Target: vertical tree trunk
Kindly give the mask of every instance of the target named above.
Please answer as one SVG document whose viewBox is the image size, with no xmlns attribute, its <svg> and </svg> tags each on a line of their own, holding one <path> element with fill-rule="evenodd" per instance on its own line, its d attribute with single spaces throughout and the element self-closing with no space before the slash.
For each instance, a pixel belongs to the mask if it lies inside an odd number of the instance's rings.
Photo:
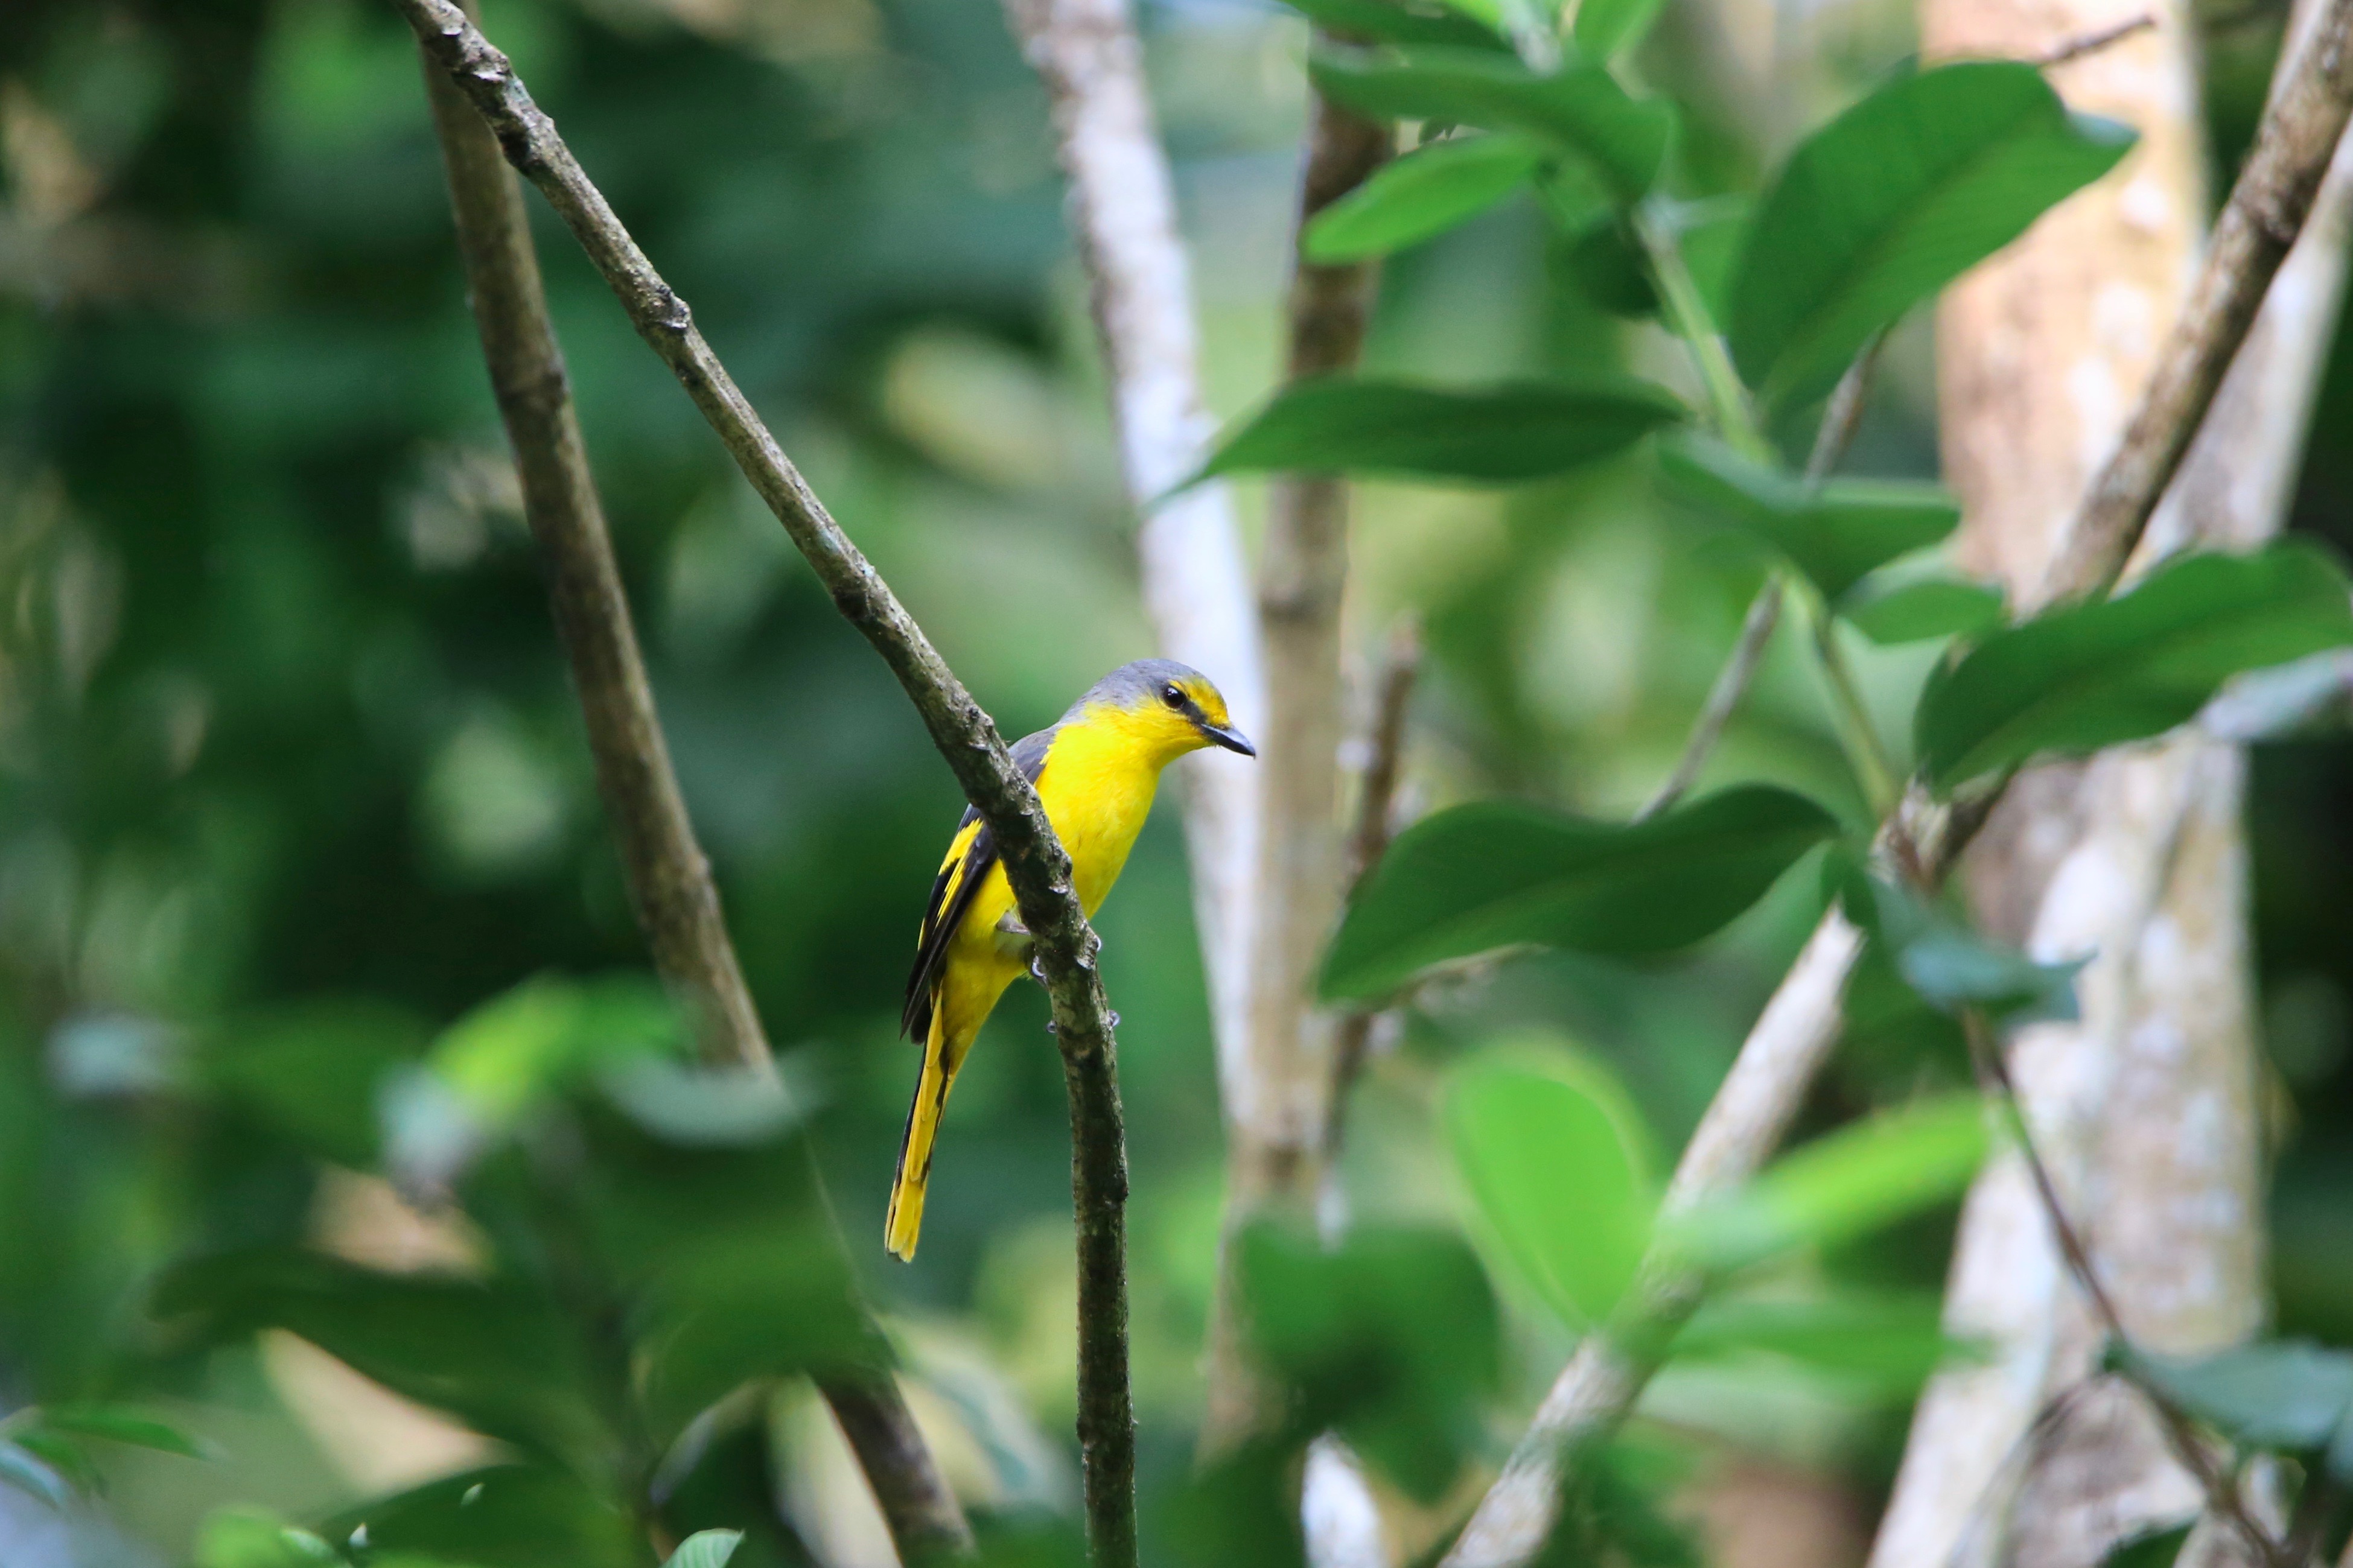
<svg viewBox="0 0 2353 1568">
<path fill-rule="evenodd" d="M 1987 924 L 2045 957 L 2099 954 L 2081 979 L 2082 1022 L 2024 1031 L 2014 1055 L 2026 1105 L 2130 1330 L 2151 1348 L 2196 1352 L 2243 1339 L 2262 1318 L 2259 1158 L 2239 754 L 2188 734 L 2162 744 L 2021 779 L 1971 861 L 1970 890 Z M 2036 577 L 2085 475 L 2105 452 L 2172 310 L 2202 197 L 2185 16 L 2164 12 L 2158 30 L 2059 73 L 2069 102 L 2140 124 L 2148 141 L 2122 174 L 2063 211 L 1952 295 L 1938 323 L 1947 470 L 1970 509 L 1964 548 L 2013 588 Z M 2056 1258 L 2037 1204 L 2015 1162 L 1997 1163 L 1971 1193 L 1954 1265 L 1947 1321 L 1996 1342 L 1993 1363 L 1937 1379 L 1924 1400 L 1873 1561 L 2090 1564 L 2140 1527 L 2192 1514 L 2200 1500 L 2134 1395 L 2088 1378 L 2097 1335 Z M 2189 541 L 2245 546 L 2279 526 L 2342 279 L 2344 189 L 2338 177 L 2289 265 L 2138 557 L 2143 563 Z M 2112 5 L 2015 6 L 1974 0 L 1927 0 L 1923 26 L 1932 52 L 2030 54 L 2116 20 Z M 2064 1411 L 2038 1430 L 2036 1418 L 2063 1393 Z"/>
</svg>

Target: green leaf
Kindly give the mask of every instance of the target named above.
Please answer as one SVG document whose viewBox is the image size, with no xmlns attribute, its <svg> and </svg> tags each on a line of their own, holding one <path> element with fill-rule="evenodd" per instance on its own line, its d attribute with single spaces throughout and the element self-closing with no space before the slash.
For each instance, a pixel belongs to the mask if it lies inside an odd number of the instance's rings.
<svg viewBox="0 0 2353 1568">
<path fill-rule="evenodd" d="M 665 1568 L 725 1568 L 744 1536 L 742 1531 L 712 1529 L 699 1531 L 683 1542 L 666 1562 Z"/>
<path fill-rule="evenodd" d="M 1858 102 L 1799 146 L 1764 202 L 1732 291 L 1728 337 L 1738 368 L 1769 403 L 1786 403 L 1828 387 L 1872 335 L 2022 233 L 2041 213 L 2114 167 L 2134 141 L 2126 128 L 2071 113 L 2032 65 L 1965 61 L 1903 78 Z"/>
<path fill-rule="evenodd" d="M 2165 563 L 2130 592 L 2110 600 L 2066 605 L 1989 637 L 1926 688 L 1916 716 L 1917 748 L 1932 783 L 1941 790 L 2047 752 L 2079 754 L 2154 736 L 2190 718 L 2230 677 L 2353 642 L 2353 609 L 2345 575 L 2329 556 L 2306 542 L 2291 540 L 2249 556 L 2190 555 Z"/>
<path fill-rule="evenodd" d="M 2141 1534 L 2117 1545 L 2105 1557 L 2103 1568 L 2174 1568 L 2194 1526 L 2193 1521 Z"/>
<path fill-rule="evenodd" d="M 1942 1302 L 1936 1297 L 1844 1294 L 1821 1299 L 1711 1300 L 1704 1302 L 1674 1341 L 1671 1351 L 1677 1362 L 1713 1361 L 1762 1353 L 1796 1363 L 1851 1387 L 1888 1397 L 1909 1398 L 1939 1368 L 1981 1357 L 1984 1347 L 1947 1337 L 1941 1327 Z"/>
<path fill-rule="evenodd" d="M 1311 78 L 1325 97 L 1374 118 L 1421 120 L 1527 133 L 1556 151 L 1588 164 L 1623 205 L 1646 194 L 1658 177 L 1674 132 L 1674 111 L 1663 100 L 1632 98 L 1600 65 L 1568 63 L 1551 75 L 1535 74 L 1514 59 L 1490 52 L 1452 49 L 1411 50 L 1401 59 L 1377 54 L 1324 51 L 1310 62 Z"/>
<path fill-rule="evenodd" d="M 1355 893 L 1323 967 L 1322 993 L 1332 999 L 1381 997 L 1430 964 L 1524 942 L 1616 955 L 1654 953 L 1685 947 L 1711 934 L 1750 907 L 1802 854 L 1838 832 L 1836 820 L 1814 803 L 1778 788 L 1751 785 L 1715 794 L 1639 824 L 1600 823 L 1517 803 L 1476 803 L 1437 813 L 1402 834 Z"/>
<path fill-rule="evenodd" d="M 1603 61 L 1637 45 L 1661 8 L 1662 0 L 1577 0 L 1570 35 L 1578 50 L 1588 58 Z"/>
<path fill-rule="evenodd" d="M 1261 1224 L 1245 1231 L 1240 1240 L 1240 1279 L 1253 1346 L 1263 1363 L 1290 1390 L 1286 1423 L 1302 1443 L 1322 1430 L 1336 1430 L 1362 1456 L 1418 1499 L 1433 1502 L 1456 1478 L 1463 1457 L 1482 1439 L 1482 1406 L 1500 1379 L 1501 1341 L 1493 1296 L 1476 1258 L 1455 1235 L 1434 1230 L 1366 1227 L 1353 1230 L 1335 1247 L 1282 1226 Z"/>
<path fill-rule="evenodd" d="M 1812 581 L 1827 600 L 1838 600 L 1864 575 L 1893 560 L 1941 541 L 1958 524 L 1959 506 L 1937 486 L 1886 481 L 1835 479 L 1811 490 L 1797 477 L 1746 458 L 1719 442 L 1686 431 L 1659 447 L 1660 469 L 1669 493 L 1683 503 L 1746 532 L 1775 551 Z"/>
<path fill-rule="evenodd" d="M 96 1465 L 76 1439 L 63 1433 L 37 1426 L 15 1434 L 14 1447 L 48 1468 L 76 1490 L 92 1494 L 101 1489 L 102 1477 Z"/>
<path fill-rule="evenodd" d="M 1219 447 L 1199 477 L 1242 471 L 1383 473 L 1482 483 L 1508 483 L 1554 475 L 1623 450 L 1652 430 L 1685 416 L 1684 407 L 1663 390 L 1630 379 L 1596 376 L 1576 380 L 1507 383 L 1477 390 L 1452 390 L 1369 379 L 1337 378 L 1303 382 L 1289 387 Z"/>
<path fill-rule="evenodd" d="M 571 1473 L 533 1467 L 501 1465 L 459 1474 L 351 1509 L 322 1526 L 330 1540 L 343 1540 L 364 1525 L 374 1558 L 403 1555 L 484 1568 L 642 1568 L 645 1539 L 627 1512 Z"/>
<path fill-rule="evenodd" d="M 198 1459 L 219 1458 L 216 1449 L 171 1425 L 134 1410 L 110 1405 L 86 1404 L 41 1407 L 39 1426 L 83 1437 L 92 1437 Z"/>
<path fill-rule="evenodd" d="M 2353 1354 L 2301 1342 L 2273 1342 L 2242 1346 L 2200 1357 L 2177 1357 L 2139 1351 L 2110 1351 L 2113 1359 L 2168 1394 L 2181 1406 L 2240 1445 L 2307 1454 L 2328 1447 L 2353 1410 Z"/>
<path fill-rule="evenodd" d="M 194 1553 L 195 1568 L 316 1568 L 317 1563 L 341 1563 L 342 1558 L 319 1535 L 292 1526 L 269 1510 L 247 1507 L 226 1507 L 208 1513 L 198 1531 Z"/>
<path fill-rule="evenodd" d="M 1874 644 L 1893 646 L 1953 636 L 1974 637 L 2000 626 L 2006 617 L 2005 596 L 1998 586 L 1945 578 L 1925 578 L 1888 588 L 1841 605 L 1841 616 Z"/>
<path fill-rule="evenodd" d="M 249 1015 L 208 1033 L 197 1057 L 210 1087 L 261 1123 L 311 1152 L 354 1169 L 374 1169 L 380 1156 L 377 1092 L 385 1072 L 418 1058 L 431 1036 L 427 1025 L 406 1011 L 377 1003 L 343 999 L 291 1005 Z"/>
<path fill-rule="evenodd" d="M 1662 1223 L 1661 1234 L 1699 1267 L 1720 1270 L 1743 1268 L 1799 1247 L 1836 1247 L 1955 1197 L 1968 1185 L 1984 1158 L 1989 1142 L 1984 1104 L 1974 1093 L 1933 1098 L 1842 1127 L 1787 1155 L 1745 1186 Z"/>
<path fill-rule="evenodd" d="M 1322 29 L 1344 37 L 1366 38 L 1398 45 L 1503 50 L 1509 47 L 1492 28 L 1479 25 L 1453 10 L 1388 3 L 1385 0 L 1284 0 L 1287 5 Z"/>
<path fill-rule="evenodd" d="M 1640 1119 L 1622 1090 L 1599 1065 L 1568 1057 L 1551 1073 L 1493 1060 L 1475 1062 L 1455 1075 L 1445 1102 L 1446 1121 L 1457 1161 L 1485 1220 L 1509 1258 L 1543 1299 L 1574 1329 L 1604 1321 L 1633 1279 L 1650 1237 L 1657 1200 L 1642 1160 Z"/>
<path fill-rule="evenodd" d="M 449 1413 L 481 1433 L 560 1461 L 590 1463 L 612 1443 L 588 1395 L 589 1372 L 577 1357 L 575 1337 L 552 1304 L 517 1284 L 427 1274 L 386 1274 L 296 1248 L 257 1248 L 195 1258 L 168 1271 L 154 1289 L 153 1309 L 202 1343 L 229 1342 L 268 1327 L 288 1330 L 407 1398 Z"/>
<path fill-rule="evenodd" d="M 1917 996 L 1944 1014 L 1957 1015 L 1968 1006 L 1980 1008 L 2007 1022 L 2072 1021 L 2081 1016 L 2073 983 L 2089 957 L 2050 964 L 2037 962 L 2020 950 L 1981 936 L 1948 911 L 1925 902 L 1908 889 L 1875 876 L 1845 889 L 1850 915 L 1867 929 L 1892 957 L 1898 974 Z"/>
<path fill-rule="evenodd" d="M 1310 261 L 1330 265 L 1380 256 L 1428 240 L 1487 210 L 1529 183 L 1544 159 L 1541 150 L 1525 138 L 1510 134 L 1448 138 L 1419 148 L 1377 170 L 1364 184 L 1317 214 L 1302 237 L 1303 252 Z"/>
</svg>

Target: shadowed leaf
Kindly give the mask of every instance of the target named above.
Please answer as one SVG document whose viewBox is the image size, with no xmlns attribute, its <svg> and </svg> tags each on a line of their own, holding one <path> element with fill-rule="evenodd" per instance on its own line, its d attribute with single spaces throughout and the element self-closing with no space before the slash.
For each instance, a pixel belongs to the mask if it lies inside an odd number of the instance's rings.
<svg viewBox="0 0 2353 1568">
<path fill-rule="evenodd" d="M 1687 411 L 1665 391 L 1632 379 L 1598 376 L 1576 381 L 1517 382 L 1474 389 L 1447 389 L 1372 379 L 1325 379 L 1292 385 L 1219 446 L 1200 477 L 1242 470 L 1389 474 L 1480 483 L 1513 483 L 1563 472 L 1622 450 Z"/>
<path fill-rule="evenodd" d="M 1863 576 L 1891 561 L 1944 540 L 1959 522 L 1959 505 L 1936 485 L 1836 479 L 1811 489 L 1796 477 L 1746 459 L 1721 443 L 1685 432 L 1659 448 L 1661 472 L 1670 494 L 1704 514 L 1741 530 L 1777 552 L 1812 581 L 1827 600 L 1838 600 Z"/>
<path fill-rule="evenodd" d="M 1429 965 L 1522 942 L 1617 955 L 1662 952 L 1690 945 L 1713 933 L 1748 908 L 1807 850 L 1837 834 L 1837 822 L 1823 809 L 1800 796 L 1769 786 L 1744 786 L 1706 797 L 1641 824 L 1600 822 L 1509 802 L 1475 803 L 1437 813 L 1402 834 L 1355 894 L 1324 965 L 1323 994 L 1336 998 L 1382 996 Z"/>
<path fill-rule="evenodd" d="M 1943 578 L 1918 580 L 1856 597 L 1840 606 L 1841 616 L 1876 645 L 1894 646 L 1952 636 L 1973 637 L 2002 625 L 2007 611 L 2002 590 L 1993 585 Z"/>
</svg>

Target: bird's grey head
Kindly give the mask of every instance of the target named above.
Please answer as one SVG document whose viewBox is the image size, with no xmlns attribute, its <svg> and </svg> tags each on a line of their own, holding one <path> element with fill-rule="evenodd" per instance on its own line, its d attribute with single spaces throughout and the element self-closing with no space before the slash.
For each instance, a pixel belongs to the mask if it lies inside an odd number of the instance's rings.
<svg viewBox="0 0 2353 1568">
<path fill-rule="evenodd" d="M 1191 728 L 1200 737 L 1193 744 L 1208 743 L 1254 757 L 1255 748 L 1233 727 L 1224 697 L 1206 676 L 1181 662 L 1158 658 L 1135 661 L 1118 668 L 1097 681 L 1063 717 L 1066 723 L 1076 720 L 1088 709 L 1109 707 L 1131 712 L 1163 712 Z"/>
</svg>

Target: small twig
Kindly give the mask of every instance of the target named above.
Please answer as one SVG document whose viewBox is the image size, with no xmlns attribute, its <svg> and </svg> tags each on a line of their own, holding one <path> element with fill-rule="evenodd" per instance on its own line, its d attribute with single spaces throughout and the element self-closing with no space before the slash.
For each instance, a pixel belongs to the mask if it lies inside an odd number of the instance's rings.
<svg viewBox="0 0 2353 1568">
<path fill-rule="evenodd" d="M 1634 821 L 1645 821 L 1673 806 L 1693 786 L 1754 679 L 1781 619 L 1787 589 L 1778 570 L 1767 576 L 1748 606 L 1738 638 L 1711 688 L 1702 711 L 1694 722 L 1672 772 L 1634 816 Z"/>
<path fill-rule="evenodd" d="M 490 132 L 443 73 L 427 61 L 425 77 L 451 195 L 455 226 L 491 380 L 516 459 L 526 517 L 545 565 L 550 598 L 585 721 L 603 800 L 620 847 L 626 882 L 656 971 L 697 1020 L 705 1057 L 773 1078 L 773 1059 L 667 752 L 546 303 L 522 194 Z M 823 1388 L 875 1492 L 895 1543 L 911 1561 L 970 1548 L 970 1530 L 888 1372 L 869 1377 L 829 1376 Z"/>
<path fill-rule="evenodd" d="M 1392 837 L 1396 789 L 1400 773 L 1407 713 L 1418 679 L 1422 650 L 1418 623 L 1409 618 L 1392 632 L 1377 688 L 1368 755 L 1361 782 L 1356 820 L 1349 847 L 1350 885 L 1359 882 L 1385 854 Z M 1335 1031 L 1332 1065 L 1332 1083 L 1324 1134 L 1324 1162 L 1327 1174 L 1342 1146 L 1349 1095 L 1359 1074 L 1381 1009 L 1360 1007 L 1345 1016 Z"/>
<path fill-rule="evenodd" d="M 2046 69 L 2064 65 L 2105 49 L 2141 32 L 2153 29 L 2158 25 L 2153 14 L 2143 13 L 2121 22 L 2064 39 L 2031 58 L 2026 62 Z"/>
<path fill-rule="evenodd" d="M 1134 1561 L 1134 1426 L 1127 1363 L 1124 1211 L 1127 1183 L 1112 1023 L 1095 959 L 1096 942 L 1072 888 L 1069 858 L 991 721 L 937 653 L 922 629 L 804 481 L 694 325 L 688 306 L 655 270 L 514 73 L 452 0 L 394 0 L 427 51 L 489 125 L 507 160 L 539 189 L 578 239 L 642 336 L 671 369 L 816 572 L 841 612 L 884 658 L 997 843 L 1047 991 L 1071 1092 L 1073 1199 L 1079 1253 L 1079 1421 L 1091 1541 L 1099 1568 L 1124 1568 Z"/>
<path fill-rule="evenodd" d="M 1672 807 L 1691 789 L 1755 678 L 1784 611 L 1788 587 L 1777 572 L 1759 587 L 1746 614 L 1739 637 L 1718 674 L 1672 772 L 1634 816 L 1636 821 L 1647 820 Z M 1818 486 L 1838 468 L 1859 426 L 1870 384 L 1886 333 L 1873 335 L 1841 377 L 1828 402 L 1804 473 L 1809 485 Z"/>
<path fill-rule="evenodd" d="M 2232 1472 L 2221 1465 L 2199 1435 L 2195 1420 L 2164 1390 L 2141 1374 L 2132 1339 L 2099 1274 L 2084 1237 L 2072 1219 L 2045 1162 L 2042 1158 L 2002 1049 L 1981 1008 L 1964 1008 L 1960 1022 L 1980 1086 L 2001 1103 L 2055 1243 L 2072 1278 L 2087 1300 L 2109 1339 L 2124 1352 L 2117 1371 L 2153 1405 L 2175 1457 L 2200 1485 L 2211 1510 L 2232 1526 L 2263 1562 L 2277 1568 L 2302 1568 L 2251 1512 Z"/>
</svg>

